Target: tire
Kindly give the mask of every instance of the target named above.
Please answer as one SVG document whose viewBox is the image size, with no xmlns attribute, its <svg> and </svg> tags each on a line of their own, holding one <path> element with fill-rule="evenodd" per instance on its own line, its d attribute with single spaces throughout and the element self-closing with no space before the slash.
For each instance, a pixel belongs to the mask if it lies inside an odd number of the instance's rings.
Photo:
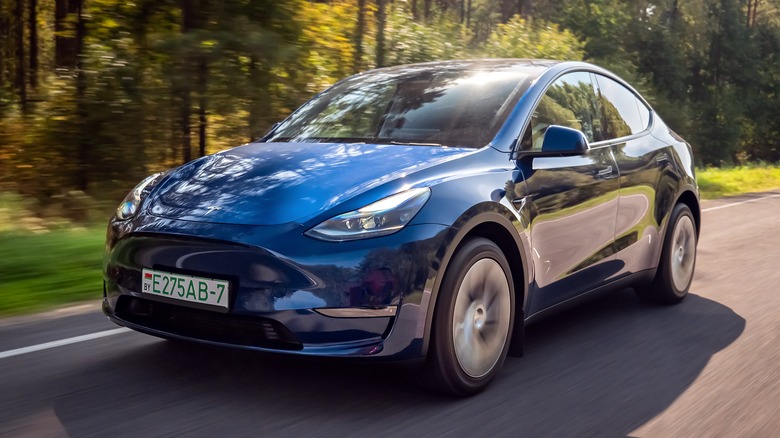
<svg viewBox="0 0 780 438">
<path fill-rule="evenodd" d="M 676 304 L 683 300 L 687 295 L 692 282 L 695 269 L 697 238 L 696 224 L 692 212 L 687 205 L 680 203 L 675 206 L 672 212 L 664 241 L 661 257 L 654 280 L 648 285 L 637 287 L 636 291 L 639 296 L 645 300 L 662 304 Z"/>
<path fill-rule="evenodd" d="M 425 373 L 426 382 L 439 391 L 455 396 L 469 396 L 482 391 L 492 380 L 501 368 L 510 345 L 514 319 L 514 288 L 509 264 L 500 249 L 492 241 L 482 238 L 475 238 L 465 242 L 454 256 L 445 273 L 437 300 Z"/>
</svg>

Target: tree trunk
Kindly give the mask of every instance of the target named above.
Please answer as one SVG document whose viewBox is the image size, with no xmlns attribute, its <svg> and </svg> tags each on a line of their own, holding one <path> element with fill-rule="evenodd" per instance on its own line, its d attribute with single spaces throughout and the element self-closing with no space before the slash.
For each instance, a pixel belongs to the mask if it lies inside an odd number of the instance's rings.
<svg viewBox="0 0 780 438">
<path fill-rule="evenodd" d="M 16 44 L 16 62 L 15 87 L 18 92 L 19 102 L 23 111 L 26 109 L 27 99 L 27 86 L 26 69 L 24 39 L 24 0 L 16 0 L 15 10 L 14 12 L 16 24 L 15 30 L 16 30 L 15 40 Z"/>
<path fill-rule="evenodd" d="M 255 140 L 261 136 L 259 126 L 261 115 L 261 110 L 259 98 L 256 93 L 251 93 L 249 98 L 248 109 L 248 122 L 249 140 L 250 142 Z M 259 76 L 256 57 L 252 54 L 249 61 L 249 80 L 250 88 L 262 92 L 262 90 L 258 88 L 259 81 L 258 76 Z"/>
<path fill-rule="evenodd" d="M 206 155 L 206 151 L 207 111 L 206 109 L 207 105 L 207 90 L 208 64 L 205 56 L 201 55 L 199 60 L 198 71 L 198 88 L 199 102 L 198 106 L 199 124 L 199 156 L 202 157 Z"/>
<path fill-rule="evenodd" d="M 76 10 L 76 36 L 74 40 L 76 54 L 75 58 L 76 78 L 76 106 L 77 122 L 81 128 L 77 130 L 78 142 L 78 157 L 79 165 L 78 188 L 83 191 L 87 190 L 90 182 L 91 152 L 91 141 L 86 129 L 85 129 L 88 113 L 85 100 L 87 83 L 83 61 L 84 42 L 86 35 L 86 29 L 83 12 L 83 0 L 71 0 Z"/>
<path fill-rule="evenodd" d="M 71 33 L 73 27 L 67 21 L 69 14 L 77 14 L 82 0 L 55 0 L 55 66 L 63 68 L 73 68 L 76 66 L 77 48 L 77 41 Z"/>
<path fill-rule="evenodd" d="M 176 122 L 176 118 L 172 116 L 169 119 L 170 123 L 169 128 L 170 129 L 168 139 L 169 137 L 169 146 L 171 158 L 171 161 L 178 162 L 178 154 L 180 150 L 180 147 L 178 143 L 178 127 Z"/>
<path fill-rule="evenodd" d="M 426 23 L 430 20 L 431 16 L 431 6 L 432 0 L 424 0 L 424 20 Z"/>
<path fill-rule="evenodd" d="M 63 46 L 64 44 L 64 38 L 62 35 L 65 29 L 65 22 L 68 12 L 68 0 L 55 0 L 55 20 L 54 24 L 55 38 L 55 64 L 58 68 L 64 65 L 65 50 Z"/>
<path fill-rule="evenodd" d="M 30 85 L 32 89 L 36 89 L 38 84 L 38 43 L 37 20 L 37 0 L 29 0 L 28 22 L 29 36 L 29 73 Z"/>
<path fill-rule="evenodd" d="M 533 11 L 533 4 L 532 0 L 519 0 L 519 12 L 523 18 L 528 19 L 532 17 Z"/>
<path fill-rule="evenodd" d="M 756 22 L 757 16 L 757 12 L 760 1 L 758 0 L 756 0 L 754 6 L 752 15 L 751 20 L 752 25 L 754 25 Z"/>
<path fill-rule="evenodd" d="M 198 66 L 198 118 L 199 156 L 202 157 L 206 155 L 207 134 L 207 92 L 209 67 L 206 53 L 201 52 L 198 56 L 197 62 Z M 208 17 L 210 10 L 209 0 L 200 0 L 197 12 L 197 28 L 204 32 L 208 25 Z"/>
<path fill-rule="evenodd" d="M 250 94 L 248 105 L 248 117 L 247 124 L 249 135 L 248 141 L 250 142 L 256 139 L 255 135 L 255 121 L 258 115 L 256 114 L 255 107 L 255 98 Z M 254 55 L 249 58 L 248 72 L 250 88 L 254 83 L 254 78 L 256 74 L 256 61 Z"/>
<path fill-rule="evenodd" d="M 8 32 L 9 22 L 5 15 L 0 14 L 0 96 L 4 94 L 6 88 L 5 61 L 9 56 L 6 45 L 6 42 L 10 40 Z M 0 116 L 2 116 L 2 106 L 0 106 Z"/>
<path fill-rule="evenodd" d="M 188 78 L 190 63 L 190 54 L 189 47 L 184 47 L 184 53 L 181 57 L 180 62 L 179 76 L 175 80 L 178 84 L 177 88 L 179 96 L 179 118 L 181 139 L 182 155 L 183 162 L 186 163 L 192 160 L 191 127 L 191 122 L 190 118 L 192 113 L 191 92 L 190 82 Z M 193 0 L 182 0 L 181 4 L 182 22 L 181 32 L 184 34 L 190 33 L 194 26 L 194 9 Z"/>
<path fill-rule="evenodd" d="M 180 106 L 179 110 L 180 122 L 180 132 L 182 140 L 181 146 L 182 148 L 182 155 L 183 163 L 186 163 L 192 160 L 191 141 L 191 123 L 190 119 L 191 113 L 191 96 L 188 90 L 186 93 L 182 93 L 180 97 Z"/>
<path fill-rule="evenodd" d="M 761 0 L 747 0 L 747 18 L 746 23 L 747 27 L 753 27 L 756 23 L 757 13 Z"/>
<path fill-rule="evenodd" d="M 667 24 L 670 27 L 674 26 L 676 22 L 678 14 L 679 7 L 678 6 L 678 0 L 674 0 L 672 3 Z"/>
<path fill-rule="evenodd" d="M 419 14 L 417 4 L 418 6 L 418 0 L 412 0 L 411 2 L 411 6 L 412 16 L 414 21 L 419 21 Z"/>
<path fill-rule="evenodd" d="M 353 73 L 358 73 L 362 68 L 363 46 L 363 38 L 365 31 L 365 18 L 366 0 L 358 0 L 358 18 L 355 39 L 355 48 L 353 64 Z"/>
<path fill-rule="evenodd" d="M 386 16 L 386 0 L 377 0 L 377 4 L 378 8 L 377 13 L 377 25 L 376 48 L 376 67 L 383 67 L 385 63 L 385 38 Z"/>
<path fill-rule="evenodd" d="M 501 12 L 501 22 L 504 23 L 508 22 L 511 17 L 517 13 L 518 4 L 517 0 L 501 0 L 500 8 Z"/>
</svg>

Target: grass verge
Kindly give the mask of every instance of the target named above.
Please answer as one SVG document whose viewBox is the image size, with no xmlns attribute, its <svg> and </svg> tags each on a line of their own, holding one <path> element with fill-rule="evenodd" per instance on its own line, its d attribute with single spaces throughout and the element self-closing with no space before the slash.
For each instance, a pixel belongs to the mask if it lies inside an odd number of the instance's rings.
<svg viewBox="0 0 780 438">
<path fill-rule="evenodd" d="M 726 168 L 709 168 L 697 170 L 697 178 L 703 199 L 710 199 L 747 193 L 765 191 L 780 188 L 780 167 L 755 165 Z"/>
<path fill-rule="evenodd" d="M 0 232 L 0 312 L 0 316 L 6 316 L 37 311 L 69 303 L 88 300 L 98 301 L 102 295 L 102 276 L 101 272 L 103 248 L 105 233 L 103 228 L 94 227 L 86 229 L 60 229 L 38 234 L 26 232 Z"/>
</svg>

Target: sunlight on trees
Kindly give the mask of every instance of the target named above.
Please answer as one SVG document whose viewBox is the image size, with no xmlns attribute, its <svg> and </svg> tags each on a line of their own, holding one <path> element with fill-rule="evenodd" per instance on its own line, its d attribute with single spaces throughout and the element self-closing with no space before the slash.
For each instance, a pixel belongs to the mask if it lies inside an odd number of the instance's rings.
<svg viewBox="0 0 780 438">
<path fill-rule="evenodd" d="M 668 119 L 669 124 L 694 145 L 703 164 L 780 161 L 780 4 L 775 0 L 653 0 L 342 0 L 320 1 L 112 0 L 0 0 L 0 192 L 14 193 L 36 200 L 32 205 L 44 206 L 75 190 L 112 204 L 143 176 L 256 138 L 311 96 L 350 74 L 378 66 L 458 58 L 515 57 L 586 60 L 607 67 L 635 84 Z"/>
</svg>

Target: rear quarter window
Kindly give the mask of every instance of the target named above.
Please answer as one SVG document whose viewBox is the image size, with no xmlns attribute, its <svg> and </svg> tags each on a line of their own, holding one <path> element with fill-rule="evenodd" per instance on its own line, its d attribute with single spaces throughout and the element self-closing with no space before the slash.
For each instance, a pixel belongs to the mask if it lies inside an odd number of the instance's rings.
<svg viewBox="0 0 780 438">
<path fill-rule="evenodd" d="M 594 73 L 598 89 L 597 94 L 599 109 L 599 115 L 600 135 L 597 141 L 611 140 L 639 133 L 647 128 L 649 121 L 649 110 L 630 90 L 614 80 Z"/>
</svg>

